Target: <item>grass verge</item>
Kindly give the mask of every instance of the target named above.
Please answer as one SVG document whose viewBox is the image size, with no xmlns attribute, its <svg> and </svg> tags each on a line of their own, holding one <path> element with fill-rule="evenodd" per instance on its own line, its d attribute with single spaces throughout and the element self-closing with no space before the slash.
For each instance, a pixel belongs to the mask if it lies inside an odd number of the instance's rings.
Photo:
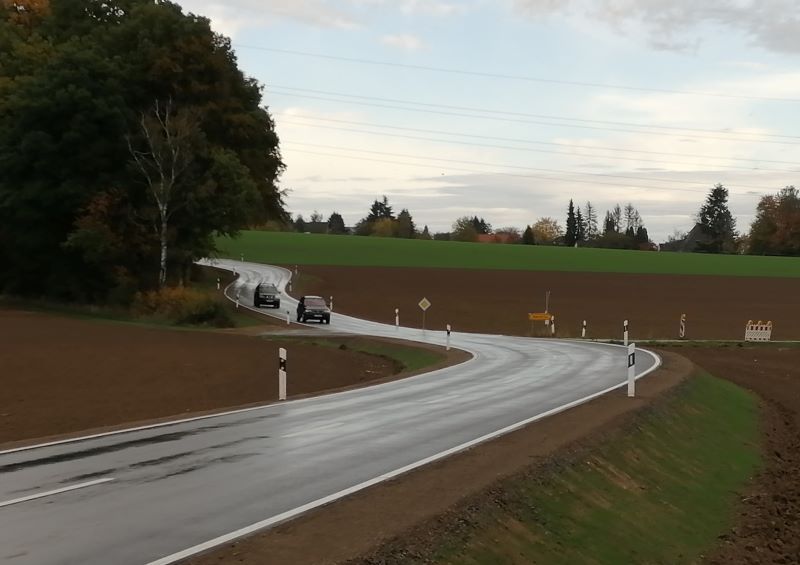
<svg viewBox="0 0 800 565">
<path fill-rule="evenodd" d="M 269 336 L 270 340 L 292 341 L 324 347 L 335 348 L 345 350 L 349 350 L 390 360 L 395 366 L 395 374 L 420 371 L 438 364 L 445 360 L 445 355 L 437 351 L 421 347 L 380 340 L 357 337 L 335 338 L 297 338 L 289 336 Z"/>
<path fill-rule="evenodd" d="M 636 422 L 635 426 L 577 460 L 562 463 L 535 476 L 511 479 L 503 485 L 502 493 L 478 515 L 466 531 L 454 536 L 440 545 L 433 562 L 444 564 L 481 565 L 513 563 L 553 564 L 692 563 L 715 544 L 718 535 L 729 529 L 737 494 L 760 465 L 758 404 L 754 396 L 730 383 L 705 375 L 690 379 L 676 394 Z"/>
<path fill-rule="evenodd" d="M 352 266 L 499 269 L 543 271 L 594 272 L 776 277 L 800 277 L 800 263 L 791 257 L 774 257 L 655 252 L 546 246 L 500 245 L 369 237 L 246 231 L 237 239 L 221 238 L 216 242 L 222 256 L 237 259 L 243 254 L 246 260 L 275 264 L 337 265 Z"/>
</svg>

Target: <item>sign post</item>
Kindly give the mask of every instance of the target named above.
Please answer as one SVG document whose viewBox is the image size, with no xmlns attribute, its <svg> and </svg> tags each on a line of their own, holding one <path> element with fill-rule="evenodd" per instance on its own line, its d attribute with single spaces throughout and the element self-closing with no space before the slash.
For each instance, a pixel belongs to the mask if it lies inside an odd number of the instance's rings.
<svg viewBox="0 0 800 565">
<path fill-rule="evenodd" d="M 399 330 L 399 308 L 395 308 L 395 322 L 396 330 Z"/>
<path fill-rule="evenodd" d="M 633 398 L 635 395 L 635 350 L 636 348 L 635 343 L 631 343 L 628 347 L 627 363 L 628 369 L 627 393 L 628 397 Z"/>
<path fill-rule="evenodd" d="M 582 336 L 580 336 L 584 339 L 586 338 L 587 328 L 587 321 L 585 320 L 583 320 L 582 329 Z"/>
<path fill-rule="evenodd" d="M 446 341 L 446 351 L 450 351 L 450 343 L 451 329 L 451 325 L 447 323 L 446 330 L 447 334 Z"/>
<path fill-rule="evenodd" d="M 628 346 L 629 332 L 628 320 L 626 319 L 623 324 L 623 330 L 624 328 L 623 336 L 624 344 L 626 347 Z"/>
<path fill-rule="evenodd" d="M 284 348 L 279 348 L 279 400 L 283 401 L 286 400 L 287 386 L 287 350 Z"/>
<path fill-rule="evenodd" d="M 680 339 L 684 339 L 685 337 L 686 323 L 686 314 L 681 314 L 679 329 L 679 337 Z"/>
<path fill-rule="evenodd" d="M 424 333 L 425 328 L 426 312 L 428 308 L 429 310 L 431 303 L 427 298 L 423 297 L 418 304 L 423 313 L 422 320 L 422 329 Z"/>
</svg>

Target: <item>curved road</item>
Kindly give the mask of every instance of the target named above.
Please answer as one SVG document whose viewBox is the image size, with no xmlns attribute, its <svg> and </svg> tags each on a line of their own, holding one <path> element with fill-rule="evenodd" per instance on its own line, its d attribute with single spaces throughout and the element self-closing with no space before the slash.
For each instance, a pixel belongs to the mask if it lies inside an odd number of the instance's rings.
<svg viewBox="0 0 800 565">
<path fill-rule="evenodd" d="M 622 386 L 626 375 L 626 351 L 621 347 L 592 343 L 453 333 L 452 346 L 471 351 L 474 359 L 455 367 L 371 387 L 168 424 L 16 450 L 0 452 L 0 562 L 18 564 L 167 564 L 252 531 L 284 521 L 305 511 Z M 444 344 L 444 333 L 400 328 L 359 320 L 335 313 L 330 326 L 314 326 L 326 331 L 343 331 Z M 241 273 L 233 293 L 241 292 L 242 303 L 251 304 L 254 284 L 267 279 L 283 288 L 291 274 L 282 268 L 219 260 L 218 265 Z M 658 367 L 658 357 L 642 351 L 636 360 L 639 377 Z M 276 359 L 264 359 L 265 387 L 276 387 Z M 284 295 L 281 315 L 294 310 L 294 300 Z M 293 377 L 289 350 L 289 392 Z"/>
</svg>

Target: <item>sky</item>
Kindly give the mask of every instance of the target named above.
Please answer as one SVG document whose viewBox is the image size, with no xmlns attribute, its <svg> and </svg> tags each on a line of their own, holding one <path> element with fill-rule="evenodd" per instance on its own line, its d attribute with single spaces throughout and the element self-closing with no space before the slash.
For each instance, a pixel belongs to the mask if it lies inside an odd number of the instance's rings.
<svg viewBox="0 0 800 565">
<path fill-rule="evenodd" d="M 264 85 L 264 103 L 274 117 L 286 170 L 280 180 L 290 212 L 303 215 L 341 213 L 349 226 L 365 216 L 373 200 L 386 195 L 396 211 L 407 207 L 419 226 L 428 225 L 431 232 L 446 231 L 459 216 L 482 216 L 496 228 L 526 226 L 547 215 L 564 224 L 569 199 L 582 207 L 589 200 L 601 216 L 616 203 L 636 205 L 654 242 L 663 241 L 676 230 L 688 231 L 710 187 L 720 182 L 730 189 L 729 203 L 741 231 L 748 231 L 760 197 L 800 183 L 800 0 L 182 0 L 184 10 L 210 18 L 213 29 L 230 37 L 242 70 Z"/>
</svg>

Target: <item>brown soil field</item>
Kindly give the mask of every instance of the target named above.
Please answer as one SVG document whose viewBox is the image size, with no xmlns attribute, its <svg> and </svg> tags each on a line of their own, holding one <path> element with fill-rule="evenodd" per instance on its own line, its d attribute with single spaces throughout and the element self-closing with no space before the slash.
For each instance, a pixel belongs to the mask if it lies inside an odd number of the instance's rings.
<svg viewBox="0 0 800 565">
<path fill-rule="evenodd" d="M 14 443 L 113 426 L 183 416 L 277 400 L 277 350 L 281 345 L 288 349 L 290 366 L 288 394 L 293 397 L 372 383 L 382 379 L 399 377 L 396 362 L 382 357 L 295 341 L 273 341 L 235 333 L 183 330 L 62 317 L 45 314 L 0 309 L 0 358 L 2 393 L 0 397 L 0 444 Z M 462 352 L 452 352 L 446 363 L 465 359 Z M 362 338 L 341 338 L 343 343 Z"/>
<path fill-rule="evenodd" d="M 742 496 L 736 526 L 721 538 L 719 547 L 705 562 L 715 565 L 800 564 L 800 371 L 800 349 L 768 347 L 706 349 L 687 347 L 673 350 L 688 357 L 712 374 L 725 378 L 758 394 L 764 401 L 763 433 L 765 467 Z"/>
<path fill-rule="evenodd" d="M 582 320 L 588 320 L 588 338 L 622 338 L 622 320 L 629 319 L 631 339 L 677 338 L 681 313 L 687 316 L 687 339 L 742 339 L 747 320 L 773 321 L 773 340 L 800 340 L 800 293 L 795 279 L 541 272 L 301 266 L 298 281 L 301 292 L 334 297 L 336 311 L 387 323 L 394 323 L 394 308 L 400 308 L 400 325 L 420 327 L 423 318 L 417 304 L 423 296 L 433 303 L 426 315 L 428 329 L 443 329 L 448 322 L 455 330 L 512 335 L 545 335 L 544 322 L 537 322 L 533 334 L 527 313 L 545 311 L 545 292 L 551 290 L 550 311 L 556 315 L 557 336 L 562 337 L 579 337 Z"/>
</svg>

